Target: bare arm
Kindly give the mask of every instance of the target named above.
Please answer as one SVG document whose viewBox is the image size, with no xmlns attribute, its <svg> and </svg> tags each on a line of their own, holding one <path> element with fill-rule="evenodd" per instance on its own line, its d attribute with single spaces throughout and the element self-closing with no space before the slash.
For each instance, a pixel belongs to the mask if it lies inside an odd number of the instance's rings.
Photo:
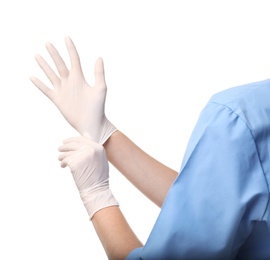
<svg viewBox="0 0 270 260">
<path fill-rule="evenodd" d="M 107 255 L 110 260 L 118 260 L 125 259 L 132 250 L 139 247 L 143 246 L 131 229 L 124 217 L 122 213 L 118 207 L 112 206 L 114 207 L 108 207 L 96 212 L 92 219 L 92 222 L 96 231 L 105 250 Z"/>
<path fill-rule="evenodd" d="M 177 172 L 164 165 L 150 156 L 141 149 L 135 144 L 126 136 L 120 131 L 116 131 L 116 132 L 112 134 L 110 138 L 105 142 L 104 146 L 106 150 L 107 156 L 110 162 L 132 183 L 144 194 L 152 201 L 157 205 L 161 207 L 168 192 L 177 175 Z"/>
</svg>

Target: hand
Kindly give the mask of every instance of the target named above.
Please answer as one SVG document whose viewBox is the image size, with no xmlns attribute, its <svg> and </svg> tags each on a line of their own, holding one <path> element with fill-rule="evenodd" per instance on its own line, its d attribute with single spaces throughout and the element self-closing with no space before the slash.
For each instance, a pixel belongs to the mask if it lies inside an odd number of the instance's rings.
<svg viewBox="0 0 270 260">
<path fill-rule="evenodd" d="M 53 85 L 53 89 L 49 88 L 45 84 L 35 77 L 31 77 L 31 81 L 54 103 L 72 127 L 74 127 L 81 135 L 90 137 L 97 142 L 103 144 L 116 129 L 109 121 L 106 117 L 104 112 L 106 95 L 107 89 L 105 80 L 103 60 L 100 58 L 96 61 L 94 70 L 95 78 L 95 83 L 93 87 L 88 84 L 85 79 L 81 68 L 80 59 L 75 46 L 70 38 L 68 36 L 65 40 L 70 58 L 71 66 L 70 72 L 67 68 L 63 60 L 56 49 L 51 43 L 47 43 L 46 47 L 55 64 L 59 74 L 59 77 L 48 64 L 40 55 L 36 55 L 36 60 L 39 65 Z"/>
<path fill-rule="evenodd" d="M 61 162 L 61 166 L 64 167 L 69 166 L 73 176 L 76 185 L 90 217 L 90 220 L 96 212 L 101 209 L 109 206 L 118 205 L 109 188 L 109 166 L 105 151 L 103 146 L 86 137 L 75 137 L 64 140 L 64 144 L 58 148 L 61 153 L 58 158 Z"/>
</svg>

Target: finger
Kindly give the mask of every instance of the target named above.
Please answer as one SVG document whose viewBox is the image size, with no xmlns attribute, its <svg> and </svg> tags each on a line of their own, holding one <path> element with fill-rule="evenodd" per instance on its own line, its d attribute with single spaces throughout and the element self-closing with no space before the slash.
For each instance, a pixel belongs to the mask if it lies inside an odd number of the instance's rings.
<svg viewBox="0 0 270 260">
<path fill-rule="evenodd" d="M 102 88 L 106 88 L 105 76 L 104 69 L 104 65 L 103 60 L 102 58 L 98 58 L 95 64 L 94 70 L 95 80 L 95 86 Z"/>
<path fill-rule="evenodd" d="M 46 47 L 55 64 L 61 78 L 62 77 L 67 77 L 69 73 L 69 72 L 62 58 L 56 49 L 51 43 L 47 42 L 46 45 Z"/>
<path fill-rule="evenodd" d="M 77 142 L 71 142 L 73 143 L 69 143 L 61 145 L 58 149 L 59 152 L 65 152 L 74 151 L 78 150 L 81 146 L 81 144 Z"/>
<path fill-rule="evenodd" d="M 66 157 L 65 159 L 61 161 L 61 164 L 60 164 L 62 168 L 66 168 L 64 167 L 68 166 L 69 161 L 68 160 Z"/>
<path fill-rule="evenodd" d="M 72 172 L 72 168 L 74 164 L 74 155 L 72 155 L 65 157 L 61 162 L 61 167 L 64 168 L 67 166 L 69 166 L 69 167 Z"/>
<path fill-rule="evenodd" d="M 30 79 L 35 86 L 42 92 L 50 99 L 52 100 L 52 98 L 53 90 L 49 88 L 42 82 L 37 78 L 32 76 L 31 78 L 30 76 Z"/>
<path fill-rule="evenodd" d="M 78 53 L 74 44 L 72 41 L 68 36 L 67 38 L 66 36 L 65 41 L 70 58 L 71 66 L 72 69 L 74 69 L 79 72 L 82 73 L 82 67 L 81 69 L 80 59 Z"/>
<path fill-rule="evenodd" d="M 60 83 L 60 79 L 59 78 L 56 74 L 48 64 L 40 55 L 36 55 L 35 58 L 37 62 L 48 78 L 54 86 L 59 84 Z"/>
<path fill-rule="evenodd" d="M 74 151 L 68 151 L 70 152 L 65 152 L 61 153 L 58 157 L 58 160 L 61 161 L 65 159 L 67 157 L 72 155 L 73 153 L 74 155 Z"/>
</svg>

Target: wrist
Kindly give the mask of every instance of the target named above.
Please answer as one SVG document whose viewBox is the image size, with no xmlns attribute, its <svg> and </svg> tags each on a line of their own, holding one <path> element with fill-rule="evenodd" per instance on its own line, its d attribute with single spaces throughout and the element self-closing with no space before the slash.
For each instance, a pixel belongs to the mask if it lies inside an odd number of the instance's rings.
<svg viewBox="0 0 270 260">
<path fill-rule="evenodd" d="M 86 209 L 89 216 L 90 220 L 92 219 L 95 213 L 104 208 L 112 206 L 119 206 L 119 204 L 113 195 L 112 192 L 108 186 L 106 189 L 101 189 L 97 191 L 90 193 L 86 191 L 84 191 L 80 192 L 80 195 Z"/>
<path fill-rule="evenodd" d="M 117 129 L 105 116 L 103 122 L 101 129 L 99 140 L 99 143 L 103 145 L 104 145 L 104 144 L 110 137 L 113 133 L 117 131 Z"/>
</svg>

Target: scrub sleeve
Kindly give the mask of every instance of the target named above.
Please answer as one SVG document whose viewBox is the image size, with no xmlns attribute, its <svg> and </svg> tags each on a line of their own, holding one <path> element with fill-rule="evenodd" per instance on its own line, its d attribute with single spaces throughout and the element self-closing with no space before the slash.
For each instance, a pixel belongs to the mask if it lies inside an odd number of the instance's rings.
<svg viewBox="0 0 270 260">
<path fill-rule="evenodd" d="M 269 80 L 234 88 L 214 95 L 202 111 L 189 141 L 179 174 L 169 192 L 156 222 L 144 247 L 133 250 L 126 259 L 130 260 L 141 259 L 147 260 L 172 259 L 205 259 L 209 260 L 226 259 L 270 259 L 269 190 L 269 180 L 270 128 L 270 111 L 266 111 L 270 105 L 270 83 Z"/>
</svg>

